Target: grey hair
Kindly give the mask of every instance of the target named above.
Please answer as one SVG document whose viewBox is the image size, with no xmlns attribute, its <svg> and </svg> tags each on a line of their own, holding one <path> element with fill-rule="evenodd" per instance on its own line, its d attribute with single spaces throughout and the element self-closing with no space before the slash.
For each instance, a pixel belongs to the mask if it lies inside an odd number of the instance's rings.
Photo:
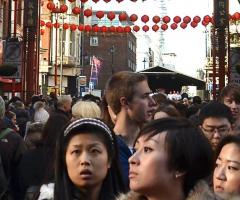
<svg viewBox="0 0 240 200">
<path fill-rule="evenodd" d="M 63 95 L 58 97 L 57 106 L 58 108 L 62 106 L 67 102 L 73 101 L 72 100 L 72 99 L 70 95 Z"/>
<path fill-rule="evenodd" d="M 3 119 L 5 115 L 5 102 L 1 96 L 0 97 L 0 119 Z"/>
</svg>

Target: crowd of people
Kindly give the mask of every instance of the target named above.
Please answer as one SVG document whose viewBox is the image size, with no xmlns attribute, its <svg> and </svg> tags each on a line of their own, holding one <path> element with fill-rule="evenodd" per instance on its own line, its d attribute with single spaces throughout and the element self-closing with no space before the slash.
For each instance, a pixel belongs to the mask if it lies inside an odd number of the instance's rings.
<svg viewBox="0 0 240 200">
<path fill-rule="evenodd" d="M 124 200 L 235 200 L 240 199 L 240 86 L 236 84 L 229 84 L 222 90 L 219 101 L 203 101 L 198 95 L 190 99 L 177 94 L 177 98 L 169 98 L 169 94 L 153 93 L 149 87 L 147 77 L 142 74 L 132 72 L 122 71 L 112 75 L 106 84 L 103 96 L 101 99 L 90 94 L 78 99 L 73 98 L 69 95 L 57 96 L 53 93 L 46 97 L 35 95 L 31 98 L 31 102 L 28 106 L 17 96 L 8 101 L 0 96 L 0 200 L 6 200 Z"/>
</svg>

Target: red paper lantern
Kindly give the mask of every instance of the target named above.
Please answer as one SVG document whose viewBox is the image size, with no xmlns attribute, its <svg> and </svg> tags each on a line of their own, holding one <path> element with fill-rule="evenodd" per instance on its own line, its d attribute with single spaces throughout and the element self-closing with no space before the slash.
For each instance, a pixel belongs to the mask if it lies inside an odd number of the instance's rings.
<svg viewBox="0 0 240 200">
<path fill-rule="evenodd" d="M 162 19 L 163 22 L 165 23 L 169 23 L 171 19 L 169 16 L 164 16 Z"/>
<path fill-rule="evenodd" d="M 206 27 L 209 23 L 203 20 L 202 23 L 202 25 Z"/>
<path fill-rule="evenodd" d="M 194 28 L 197 26 L 197 23 L 193 21 L 189 24 Z"/>
<path fill-rule="evenodd" d="M 101 19 L 102 18 L 104 17 L 104 12 L 102 11 L 97 11 L 96 14 L 97 18 Z"/>
<path fill-rule="evenodd" d="M 180 25 L 181 28 L 184 29 L 188 26 L 187 25 L 185 22 L 182 22 Z"/>
<path fill-rule="evenodd" d="M 176 23 L 172 23 L 174 24 L 170 24 L 172 25 L 170 26 L 172 30 L 175 30 L 178 26 L 178 24 Z"/>
<path fill-rule="evenodd" d="M 89 0 L 81 0 L 82 3 L 85 3 Z"/>
<path fill-rule="evenodd" d="M 140 27 L 136 25 L 133 27 L 133 29 L 136 33 L 137 32 L 140 30 Z"/>
<path fill-rule="evenodd" d="M 204 16 L 203 20 L 207 23 L 211 22 L 211 17 L 209 15 L 205 15 L 207 16 Z"/>
<path fill-rule="evenodd" d="M 168 29 L 168 25 L 166 24 L 162 24 L 161 27 L 162 30 L 164 31 Z"/>
<path fill-rule="evenodd" d="M 93 32 L 98 32 L 99 31 L 99 27 L 96 25 L 92 27 Z"/>
<path fill-rule="evenodd" d="M 69 24 L 65 23 L 63 25 L 63 29 L 65 29 L 65 30 L 69 28 Z"/>
<path fill-rule="evenodd" d="M 64 4 L 60 6 L 60 10 L 62 13 L 67 12 L 68 8 L 68 6 Z"/>
<path fill-rule="evenodd" d="M 115 13 L 110 11 L 109 13 L 108 11 L 107 17 L 111 22 L 115 17 Z"/>
<path fill-rule="evenodd" d="M 108 30 L 109 29 L 105 26 L 102 26 L 101 29 L 102 32 L 107 32 Z"/>
<path fill-rule="evenodd" d="M 160 22 L 160 17 L 156 15 L 156 17 L 155 15 L 152 19 L 153 22 L 157 24 L 158 23 Z"/>
<path fill-rule="evenodd" d="M 235 15 L 230 15 L 229 13 L 229 20 L 236 20 L 234 16 Z"/>
<path fill-rule="evenodd" d="M 91 9 L 87 9 L 85 10 L 84 11 L 84 16 L 88 17 L 92 16 L 92 10 Z"/>
<path fill-rule="evenodd" d="M 54 25 L 54 28 L 60 28 L 60 24 L 58 23 L 54 23 L 53 27 Z"/>
<path fill-rule="evenodd" d="M 130 26 L 126 26 L 125 28 L 124 26 L 124 32 L 128 33 L 131 32 L 131 27 Z"/>
<path fill-rule="evenodd" d="M 180 23 L 181 21 L 181 17 L 177 16 L 176 15 L 173 19 L 174 22 L 176 23 Z"/>
<path fill-rule="evenodd" d="M 53 26 L 54 25 L 50 22 L 47 22 L 46 25 L 47 28 L 52 28 Z"/>
<path fill-rule="evenodd" d="M 52 11 L 54 8 L 55 10 L 55 4 L 53 2 L 49 2 L 47 5 L 47 8 Z"/>
<path fill-rule="evenodd" d="M 80 31 L 83 31 L 84 29 L 84 25 L 82 24 L 81 23 L 78 27 L 79 32 Z"/>
<path fill-rule="evenodd" d="M 127 14 L 124 12 L 123 12 L 119 14 L 119 21 L 126 21 L 127 19 Z"/>
<path fill-rule="evenodd" d="M 152 30 L 155 31 L 155 32 L 159 30 L 159 26 L 155 24 L 155 25 L 152 26 Z"/>
<path fill-rule="evenodd" d="M 109 27 L 109 31 L 112 32 L 116 32 L 116 28 L 114 26 L 110 26 L 112 27 Z"/>
<path fill-rule="evenodd" d="M 68 0 L 70 3 L 77 1 L 75 0 Z"/>
<path fill-rule="evenodd" d="M 124 32 L 124 28 L 120 26 L 118 26 L 117 28 L 116 26 L 116 31 L 119 33 L 123 33 Z"/>
<path fill-rule="evenodd" d="M 112 0 L 103 0 L 107 3 L 111 1 Z"/>
<path fill-rule="evenodd" d="M 187 24 L 191 22 L 191 18 L 189 16 L 186 16 L 183 18 L 183 22 Z"/>
<path fill-rule="evenodd" d="M 77 25 L 73 24 L 70 25 L 70 30 L 73 31 L 75 31 L 77 29 Z"/>
<path fill-rule="evenodd" d="M 91 0 L 96 3 L 100 0 Z"/>
<path fill-rule="evenodd" d="M 45 22 L 42 20 L 40 20 L 40 26 L 45 26 Z"/>
<path fill-rule="evenodd" d="M 145 32 L 149 31 L 149 26 L 145 25 L 142 27 L 143 32 L 144 31 Z"/>
<path fill-rule="evenodd" d="M 41 35 L 44 35 L 45 31 L 46 30 L 41 29 L 40 32 Z"/>
<path fill-rule="evenodd" d="M 195 16 L 193 19 L 193 20 L 195 23 L 199 23 L 201 20 L 202 19 L 198 16 Z"/>
<path fill-rule="evenodd" d="M 136 14 L 132 14 L 130 17 L 130 21 L 134 22 L 137 21 L 138 17 Z"/>
<path fill-rule="evenodd" d="M 239 12 L 235 12 L 233 15 L 235 20 L 240 20 L 240 13 Z"/>
<path fill-rule="evenodd" d="M 75 7 L 72 9 L 72 13 L 76 15 L 79 15 L 81 12 L 81 8 L 77 7 Z"/>
<path fill-rule="evenodd" d="M 90 32 L 92 30 L 92 26 L 90 25 L 85 25 L 85 29 L 84 27 L 85 31 Z"/>
<path fill-rule="evenodd" d="M 141 20 L 142 22 L 147 23 L 149 21 L 149 17 L 147 15 L 143 15 L 141 18 Z"/>
</svg>

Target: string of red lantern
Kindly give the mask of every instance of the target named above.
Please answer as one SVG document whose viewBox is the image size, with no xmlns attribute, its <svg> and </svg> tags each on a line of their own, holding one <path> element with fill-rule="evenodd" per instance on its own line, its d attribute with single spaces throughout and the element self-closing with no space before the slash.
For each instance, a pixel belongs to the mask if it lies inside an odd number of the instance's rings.
<svg viewBox="0 0 240 200">
<path fill-rule="evenodd" d="M 180 16 L 176 16 L 174 17 L 173 18 L 173 22 L 177 24 L 181 22 L 185 24 L 190 24 L 188 23 L 194 22 L 191 26 L 196 28 L 196 24 L 200 23 L 201 19 L 199 16 L 194 16 L 192 20 L 190 16 L 184 16 L 182 19 Z M 161 18 L 157 15 L 152 18 L 152 21 L 156 24 L 160 22 L 161 21 L 166 24 L 170 23 L 171 19 L 169 16 L 165 16 Z M 206 26 L 210 23 L 213 23 L 213 17 L 209 16 L 210 15 L 205 15 L 202 21 L 202 25 Z M 50 11 L 55 12 L 57 8 L 55 4 L 52 2 L 48 2 L 47 7 Z M 238 12 L 237 12 L 232 15 L 230 15 L 229 19 L 234 21 L 236 20 L 240 20 L 240 13 Z M 125 21 L 128 19 L 128 15 L 124 12 L 123 12 L 118 15 L 119 20 L 121 21 Z M 93 15 L 93 13 L 91 9 L 85 9 L 83 12 L 84 16 L 89 17 Z M 112 21 L 116 16 L 114 12 L 111 11 L 106 13 L 109 20 Z M 77 7 L 75 7 L 71 10 L 73 14 L 78 15 L 81 13 L 81 8 Z M 100 19 L 104 17 L 105 14 L 104 11 L 97 11 L 96 13 L 96 17 Z M 65 13 L 63 12 L 67 12 L 68 8 L 68 6 L 64 4 L 63 3 L 60 7 L 60 12 Z M 142 15 L 141 17 L 141 21 L 145 23 L 149 22 L 149 16 L 147 15 Z M 134 22 L 138 20 L 138 16 L 136 14 L 132 14 L 129 18 L 130 21 Z M 84 4 L 88 0 L 81 0 Z M 77 0 L 68 0 L 71 2 L 75 2 Z M 115 1 L 121 2 L 124 0 L 117 0 Z M 108 2 L 111 0 L 105 0 L 104 1 Z M 94 2 L 99 2 L 96 0 L 94 0 Z M 183 28 L 186 25 L 182 25 Z"/>
<path fill-rule="evenodd" d="M 96 25 L 93 26 L 89 25 L 85 25 L 81 24 L 79 25 L 73 24 L 69 24 L 65 23 L 61 25 L 59 23 L 55 23 L 53 24 L 50 22 L 44 22 L 46 27 L 49 28 L 59 28 L 62 26 L 63 29 L 69 29 L 72 31 L 77 31 L 75 30 L 90 32 L 90 31 L 97 32 L 109 32 L 128 33 L 132 31 L 137 32 L 140 30 L 140 27 L 136 25 L 131 28 L 130 26 L 121 27 L 121 26 L 116 27 L 114 26 L 107 27 L 105 26 L 100 27 Z M 160 26 L 159 27 L 156 23 L 152 26 L 152 30 L 156 32 L 160 29 L 164 31 L 166 31 L 169 27 L 167 23 L 165 23 Z M 141 28 L 144 32 L 148 32 L 150 29 L 151 28 L 147 25 L 145 25 Z M 176 23 L 172 23 L 170 26 L 171 29 L 174 30 L 178 27 L 178 24 Z M 183 22 L 180 25 L 181 28 L 184 29 L 187 27 L 187 23 Z M 191 27 L 195 28 L 197 25 L 198 24 L 193 21 L 190 23 Z"/>
<path fill-rule="evenodd" d="M 186 16 L 184 17 L 183 18 L 183 22 L 186 24 L 191 23 L 191 19 L 194 23 L 198 23 L 202 20 L 199 16 L 195 16 L 192 20 L 190 16 Z M 208 15 L 207 15 L 203 17 L 202 25 L 203 23 L 204 27 L 206 24 L 213 23 L 213 18 Z M 56 5 L 51 1 L 50 0 L 47 4 L 47 8 L 52 12 L 56 11 Z M 229 19 L 234 21 L 239 20 L 240 20 L 240 14 L 239 12 L 235 12 L 234 14 L 229 16 Z M 71 10 L 73 14 L 77 15 L 81 13 L 81 8 L 77 7 L 75 7 Z M 88 17 L 92 16 L 92 10 L 90 9 L 86 9 L 85 11 L 84 9 L 84 14 L 87 18 Z M 64 4 L 63 3 L 60 7 L 60 12 L 67 12 L 68 8 L 68 6 Z M 173 22 L 177 24 L 181 22 L 182 18 L 180 16 L 176 16 L 173 18 Z M 129 18 L 131 22 L 133 22 L 137 21 L 138 17 L 136 14 L 132 14 Z M 163 23 L 169 23 L 172 19 L 168 16 L 164 16 L 162 19 Z M 141 18 L 142 22 L 147 23 L 149 20 L 149 16 L 145 15 L 144 14 Z M 112 21 L 115 17 L 115 13 L 113 12 L 108 12 L 108 18 Z M 155 24 L 160 22 L 160 17 L 158 16 L 154 16 L 152 20 Z M 118 19 L 123 21 L 127 19 L 126 15 L 128 15 L 125 13 L 121 13 L 121 17 Z M 75 2 L 77 0 L 67 0 L 71 3 Z M 85 3 L 89 0 L 81 0 L 82 3 Z M 116 0 L 118 3 L 123 2 L 123 0 Z M 103 0 L 107 3 L 111 1 L 112 0 Z M 100 0 L 91 0 L 96 3 Z M 131 1 L 135 2 L 138 0 L 132 0 Z M 103 17 L 101 14 L 99 18 Z"/>
</svg>

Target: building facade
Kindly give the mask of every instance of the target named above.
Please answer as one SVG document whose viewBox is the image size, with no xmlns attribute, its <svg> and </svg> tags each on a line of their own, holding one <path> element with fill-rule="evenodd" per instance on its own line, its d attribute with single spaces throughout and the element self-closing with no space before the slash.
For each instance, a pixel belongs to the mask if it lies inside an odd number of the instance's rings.
<svg viewBox="0 0 240 200">
<path fill-rule="evenodd" d="M 125 32 L 121 33 L 113 32 L 90 32 L 84 34 L 83 51 L 83 68 L 82 75 L 87 76 L 87 86 L 92 85 L 94 89 L 98 89 L 102 91 L 104 89 L 106 82 L 111 75 L 119 71 L 136 71 L 136 48 L 137 48 L 135 35 L 131 32 L 127 33 Z M 105 17 L 99 21 L 95 14 L 98 11 L 93 11 L 93 15 L 91 19 L 88 19 L 87 23 L 93 26 L 96 25 L 100 27 L 103 26 L 109 27 L 112 26 L 119 26 L 123 27 L 131 25 L 131 21 L 119 21 L 118 15 L 125 11 L 115 11 L 116 16 L 113 21 L 108 20 L 106 16 L 108 12 L 105 12 Z M 96 60 L 97 59 L 98 64 L 96 68 Z"/>
<path fill-rule="evenodd" d="M 89 34 L 84 34 L 84 61 L 83 73 L 87 78 L 87 83 L 91 82 L 91 77 L 97 77 L 97 82 L 94 83 L 94 88 L 97 89 L 103 90 L 105 86 L 107 79 L 113 74 L 119 71 L 136 71 L 136 37 L 131 33 L 112 33 L 108 34 L 104 33 L 93 33 Z M 100 65 L 96 67 L 94 65 L 94 56 L 100 61 Z M 97 74 L 95 73 L 97 69 Z"/>
</svg>

